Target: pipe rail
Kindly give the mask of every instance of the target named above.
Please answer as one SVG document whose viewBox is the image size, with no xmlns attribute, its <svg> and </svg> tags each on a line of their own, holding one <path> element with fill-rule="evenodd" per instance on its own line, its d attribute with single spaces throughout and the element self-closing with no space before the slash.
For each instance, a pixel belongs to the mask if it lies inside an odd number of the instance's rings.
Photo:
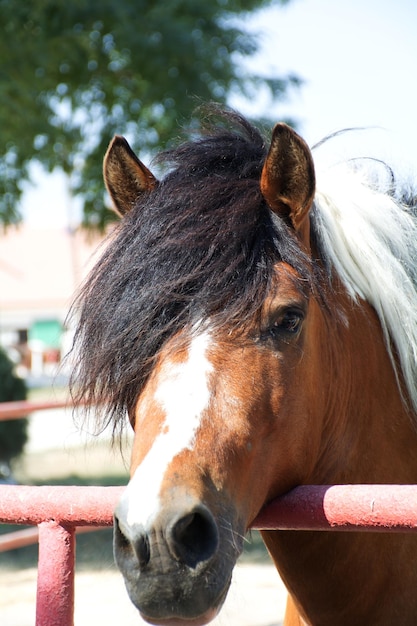
<svg viewBox="0 0 417 626">
<path fill-rule="evenodd" d="M 72 402 L 69 398 L 65 400 L 55 400 L 33 401 L 21 400 L 23 401 L 0 402 L 0 421 L 3 421 L 23 418 L 34 412 L 44 410 L 66 408 L 72 408 Z"/>
<path fill-rule="evenodd" d="M 39 533 L 39 554 L 36 611 L 36 626 L 73 626 L 74 602 L 75 530 L 76 526 L 111 526 L 113 518 L 112 513 L 116 503 L 123 491 L 123 487 L 36 487 L 0 485 L 0 523 L 12 523 L 38 525 Z M 252 529 L 268 530 L 363 531 L 408 532 L 417 530 L 417 486 L 407 485 L 339 485 L 335 486 L 301 486 L 269 504 L 251 524 Z"/>
</svg>

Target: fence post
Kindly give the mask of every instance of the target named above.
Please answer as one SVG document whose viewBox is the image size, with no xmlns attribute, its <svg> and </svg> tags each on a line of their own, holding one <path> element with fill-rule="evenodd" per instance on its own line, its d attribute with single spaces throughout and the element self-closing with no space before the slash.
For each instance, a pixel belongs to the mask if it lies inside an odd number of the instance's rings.
<svg viewBox="0 0 417 626">
<path fill-rule="evenodd" d="M 39 551 L 36 614 L 36 626 L 74 626 L 74 580 L 75 558 L 75 527 L 62 525 L 54 521 L 47 521 L 39 524 Z"/>
</svg>

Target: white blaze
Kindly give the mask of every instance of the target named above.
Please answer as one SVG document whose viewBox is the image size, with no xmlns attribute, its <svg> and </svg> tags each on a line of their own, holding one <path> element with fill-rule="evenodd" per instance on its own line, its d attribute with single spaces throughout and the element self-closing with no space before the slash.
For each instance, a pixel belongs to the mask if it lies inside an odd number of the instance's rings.
<svg viewBox="0 0 417 626">
<path fill-rule="evenodd" d="M 162 409 L 166 416 L 159 435 L 155 439 L 153 445 L 132 477 L 122 498 L 120 505 L 126 512 L 126 521 L 128 525 L 142 524 L 147 529 L 158 512 L 160 505 L 159 497 L 161 485 L 168 467 L 172 460 L 185 449 L 192 449 L 203 414 L 208 405 L 210 397 L 208 379 L 212 366 L 206 355 L 210 337 L 206 330 L 193 338 L 190 344 L 187 361 L 176 363 L 168 358 L 163 364 L 159 376 L 159 383 L 154 399 Z"/>
</svg>

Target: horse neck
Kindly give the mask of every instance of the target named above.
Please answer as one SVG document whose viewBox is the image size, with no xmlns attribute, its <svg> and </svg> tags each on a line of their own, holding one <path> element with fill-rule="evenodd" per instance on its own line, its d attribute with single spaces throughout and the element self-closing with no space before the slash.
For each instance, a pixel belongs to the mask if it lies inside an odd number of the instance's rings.
<svg viewBox="0 0 417 626">
<path fill-rule="evenodd" d="M 327 318 L 324 325 L 327 347 L 323 352 L 323 371 L 327 373 L 327 383 L 328 392 L 323 410 L 323 420 L 319 453 L 313 476 L 308 477 L 310 482 L 324 483 L 345 482 L 373 482 L 404 483 L 417 481 L 417 429 L 402 397 L 393 366 L 384 342 L 380 323 L 372 307 L 365 302 L 353 302 L 341 289 L 334 289 L 346 316 L 346 322 L 334 323 Z"/>
</svg>

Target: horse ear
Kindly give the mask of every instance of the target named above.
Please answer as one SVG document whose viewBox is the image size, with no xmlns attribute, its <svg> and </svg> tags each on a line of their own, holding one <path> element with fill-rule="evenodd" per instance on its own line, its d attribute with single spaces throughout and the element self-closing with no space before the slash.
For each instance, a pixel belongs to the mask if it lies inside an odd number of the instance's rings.
<svg viewBox="0 0 417 626">
<path fill-rule="evenodd" d="M 315 179 L 313 159 L 309 148 L 302 138 L 292 129 L 284 123 L 279 123 L 274 127 L 270 149 L 264 164 L 261 179 L 261 191 L 271 210 L 291 223 L 297 231 L 308 213 L 313 201 L 315 190 Z"/>
<path fill-rule="evenodd" d="M 104 159 L 103 172 L 105 183 L 114 205 L 115 210 L 121 217 L 130 211 L 141 194 L 147 191 L 151 191 L 157 186 L 158 182 L 150 171 L 136 156 L 130 147 L 126 139 L 120 136 L 115 136 L 111 142 Z"/>
</svg>

